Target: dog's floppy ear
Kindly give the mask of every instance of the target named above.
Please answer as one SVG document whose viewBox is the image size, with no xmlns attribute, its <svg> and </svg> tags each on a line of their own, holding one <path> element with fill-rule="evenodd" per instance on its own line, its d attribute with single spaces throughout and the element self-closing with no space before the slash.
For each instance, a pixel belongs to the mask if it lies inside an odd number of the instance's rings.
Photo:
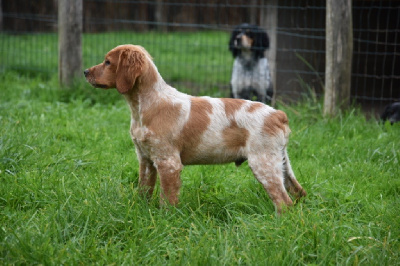
<svg viewBox="0 0 400 266">
<path fill-rule="evenodd" d="M 233 31 L 230 38 L 229 45 L 229 49 L 231 52 L 234 58 L 238 56 L 240 53 L 240 49 L 236 48 L 234 42 L 236 38 L 236 37 L 240 32 L 237 27 L 233 30 Z"/>
<path fill-rule="evenodd" d="M 260 34 L 262 35 L 261 40 L 262 38 L 262 47 L 266 49 L 269 49 L 269 38 L 266 32 L 264 31 L 263 30 Z"/>
<path fill-rule="evenodd" d="M 256 32 L 256 36 L 255 41 L 253 45 L 253 47 L 256 47 L 256 51 L 257 53 L 260 57 L 264 57 L 264 51 L 268 49 L 269 49 L 269 39 L 267 34 L 263 29 L 259 28 L 257 28 Z"/>
<path fill-rule="evenodd" d="M 259 28 L 257 32 L 257 46 L 265 50 L 269 49 L 269 39 L 267 33 L 263 29 Z"/>
<path fill-rule="evenodd" d="M 133 88 L 138 78 L 142 73 L 143 66 L 145 61 L 144 54 L 141 52 L 130 49 L 126 49 L 121 51 L 119 55 L 119 59 L 117 68 L 116 73 L 116 87 L 119 93 L 124 94 Z"/>
</svg>

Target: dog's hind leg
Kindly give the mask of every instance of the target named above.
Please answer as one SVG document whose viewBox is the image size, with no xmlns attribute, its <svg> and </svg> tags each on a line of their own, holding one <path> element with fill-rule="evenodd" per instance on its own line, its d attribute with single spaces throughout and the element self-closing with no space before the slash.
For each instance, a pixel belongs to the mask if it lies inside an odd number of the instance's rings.
<svg viewBox="0 0 400 266">
<path fill-rule="evenodd" d="M 248 161 L 250 167 L 253 173 L 257 180 L 261 183 L 271 199 L 275 205 L 276 211 L 279 215 L 283 212 L 285 207 L 290 207 L 293 203 L 288 194 L 284 186 L 283 159 L 280 154 L 270 153 L 262 155 L 257 154 L 257 156 L 249 156 Z"/>
<path fill-rule="evenodd" d="M 306 191 L 304 190 L 297 180 L 292 169 L 286 148 L 283 151 L 283 156 L 284 160 L 283 164 L 284 168 L 284 182 L 286 190 L 297 199 L 303 197 L 307 195 Z"/>
</svg>

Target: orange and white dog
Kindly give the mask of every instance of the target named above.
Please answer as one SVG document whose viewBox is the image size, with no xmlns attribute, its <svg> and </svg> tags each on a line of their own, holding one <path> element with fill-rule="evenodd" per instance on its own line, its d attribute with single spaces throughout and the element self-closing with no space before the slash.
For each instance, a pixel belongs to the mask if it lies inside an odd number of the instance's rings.
<svg viewBox="0 0 400 266">
<path fill-rule="evenodd" d="M 307 195 L 305 191 L 297 181 L 291 167 L 286 148 L 290 131 L 286 114 L 262 103 L 239 99 L 200 97 L 191 96 L 180 92 L 166 83 L 159 73 L 150 55 L 143 47 L 134 45 L 121 45 L 107 52 L 104 62 L 83 71 L 87 81 L 95 87 L 104 88 L 116 88 L 125 98 L 131 110 L 131 124 L 130 131 L 140 165 L 139 178 L 140 192 L 150 197 L 154 189 L 158 171 L 161 187 L 161 203 L 168 202 L 173 205 L 177 204 L 181 184 L 180 175 L 183 165 L 206 164 L 217 164 L 233 162 L 239 165 L 246 160 L 256 178 L 263 186 L 272 200 L 278 214 L 285 208 L 294 204 L 287 191 L 297 198 Z"/>
</svg>

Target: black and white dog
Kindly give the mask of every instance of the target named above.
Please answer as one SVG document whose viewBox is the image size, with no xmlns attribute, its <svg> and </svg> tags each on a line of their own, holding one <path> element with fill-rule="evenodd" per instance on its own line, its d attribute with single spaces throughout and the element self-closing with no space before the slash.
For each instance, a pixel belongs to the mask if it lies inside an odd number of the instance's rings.
<svg viewBox="0 0 400 266">
<path fill-rule="evenodd" d="M 231 81 L 231 97 L 255 100 L 266 103 L 270 103 L 273 95 L 273 90 L 268 60 L 265 56 L 265 52 L 269 47 L 269 39 L 267 33 L 262 29 L 256 25 L 244 24 L 240 24 L 233 30 L 229 44 L 229 49 L 232 53 L 234 60 Z"/>
<path fill-rule="evenodd" d="M 384 111 L 381 115 L 382 122 L 387 120 L 392 124 L 397 123 L 395 122 L 400 122 L 400 102 L 396 102 L 386 106 L 386 107 Z"/>
</svg>

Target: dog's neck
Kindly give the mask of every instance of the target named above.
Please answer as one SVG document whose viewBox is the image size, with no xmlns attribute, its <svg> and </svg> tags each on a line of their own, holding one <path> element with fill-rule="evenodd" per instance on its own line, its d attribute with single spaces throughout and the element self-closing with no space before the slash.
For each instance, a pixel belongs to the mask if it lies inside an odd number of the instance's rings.
<svg viewBox="0 0 400 266">
<path fill-rule="evenodd" d="M 241 51 L 241 56 L 244 60 L 248 60 L 248 61 L 253 59 L 253 54 L 250 48 L 242 48 Z"/>
<path fill-rule="evenodd" d="M 242 49 L 239 58 L 240 62 L 241 60 L 242 65 L 246 67 L 247 68 L 253 68 L 256 63 L 254 52 L 249 49 Z"/>
<path fill-rule="evenodd" d="M 136 121 L 140 123 L 141 119 L 141 114 L 150 108 L 155 108 L 159 105 L 160 99 L 164 99 L 172 97 L 177 93 L 177 90 L 166 84 L 156 68 L 153 63 L 149 66 L 149 70 L 143 72 L 147 74 L 145 74 L 140 77 L 131 90 L 127 92 L 124 96 L 130 109 L 131 113 L 131 118 Z"/>
</svg>

